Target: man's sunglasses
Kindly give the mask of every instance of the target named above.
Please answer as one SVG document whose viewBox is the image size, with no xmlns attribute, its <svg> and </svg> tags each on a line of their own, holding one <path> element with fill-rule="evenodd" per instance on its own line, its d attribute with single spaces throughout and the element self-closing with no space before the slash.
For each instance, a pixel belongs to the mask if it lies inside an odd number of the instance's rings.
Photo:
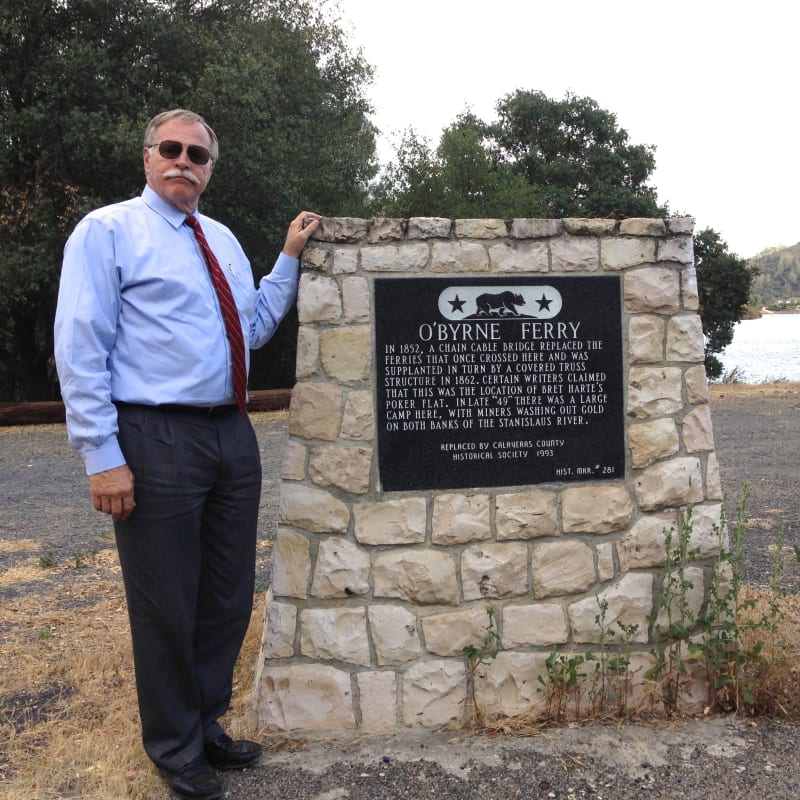
<svg viewBox="0 0 800 800">
<path fill-rule="evenodd" d="M 179 157 L 184 149 L 184 145 L 180 142 L 172 140 L 163 140 L 159 143 L 150 145 L 147 147 L 158 147 L 159 154 L 166 159 L 175 159 Z M 196 165 L 201 166 L 206 165 L 211 158 L 211 152 L 203 146 L 191 144 L 185 146 L 186 151 L 191 162 Z"/>
</svg>

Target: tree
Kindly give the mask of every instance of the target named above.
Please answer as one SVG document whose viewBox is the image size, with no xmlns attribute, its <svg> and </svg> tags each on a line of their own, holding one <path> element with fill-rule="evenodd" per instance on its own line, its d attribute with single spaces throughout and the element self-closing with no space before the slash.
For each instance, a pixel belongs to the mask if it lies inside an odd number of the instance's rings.
<svg viewBox="0 0 800 800">
<path fill-rule="evenodd" d="M 550 99 L 541 92 L 520 91 L 504 96 L 497 106 L 499 120 L 489 128 L 497 143 L 500 158 L 509 164 L 535 188 L 548 217 L 603 217 L 613 214 L 641 217 L 662 217 L 667 215 L 666 207 L 658 206 L 655 189 L 646 184 L 655 167 L 655 148 L 650 145 L 634 145 L 629 143 L 627 131 L 617 126 L 616 115 L 601 108 L 592 98 L 583 98 L 567 93 L 562 101 Z"/>
<path fill-rule="evenodd" d="M 438 148 L 434 151 L 411 130 L 406 133 L 397 152 L 397 161 L 389 164 L 376 191 L 377 214 L 398 217 L 423 216 L 446 216 L 454 218 L 508 217 L 515 216 L 541 216 L 543 211 L 531 186 L 505 164 L 499 164 L 491 151 L 485 124 L 471 114 L 463 114 L 448 128 L 444 130 Z"/>
<path fill-rule="evenodd" d="M 694 242 L 695 265 L 700 303 L 700 313 L 705 340 L 705 366 L 707 376 L 712 379 L 719 378 L 722 373 L 723 365 L 714 354 L 720 352 L 732 342 L 736 323 L 743 318 L 749 300 L 751 285 L 755 273 L 747 265 L 747 261 L 728 251 L 728 245 L 714 229 L 706 228 L 695 235 Z"/>
<path fill-rule="evenodd" d="M 397 162 L 389 165 L 375 195 L 378 211 L 398 215 L 522 217 L 603 217 L 611 215 L 665 217 L 669 211 L 657 203 L 655 189 L 646 184 L 655 166 L 653 146 L 629 144 L 627 132 L 617 127 L 615 115 L 600 108 L 594 100 L 569 95 L 562 101 L 551 100 L 540 92 L 519 91 L 500 100 L 497 106 L 498 120 L 488 125 L 467 112 L 443 132 L 438 148 L 433 152 L 412 133 L 405 137 L 397 153 Z"/>
<path fill-rule="evenodd" d="M 204 211 L 219 218 L 237 233 L 253 263 L 256 280 L 268 271 L 282 243 L 286 225 L 302 207 L 337 214 L 363 214 L 368 182 L 374 174 L 374 132 L 364 91 L 372 72 L 359 53 L 352 53 L 339 26 L 326 20 L 309 0 L 64 0 L 0 0 L 0 183 L 4 187 L 0 200 L 0 399 L 47 399 L 58 395 L 51 359 L 54 304 L 64 240 L 78 219 L 91 208 L 139 194 L 144 181 L 140 140 L 147 120 L 157 112 L 176 106 L 192 108 L 205 116 L 221 138 L 221 163 L 202 202 Z M 253 359 L 252 384 L 290 385 L 293 375 L 293 335 L 283 330 L 271 353 Z"/>
</svg>

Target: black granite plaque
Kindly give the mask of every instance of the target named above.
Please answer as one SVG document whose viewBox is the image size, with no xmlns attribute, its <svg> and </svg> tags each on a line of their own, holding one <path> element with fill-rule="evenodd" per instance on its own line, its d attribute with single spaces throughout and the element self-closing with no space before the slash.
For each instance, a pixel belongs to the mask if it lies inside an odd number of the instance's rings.
<svg viewBox="0 0 800 800">
<path fill-rule="evenodd" d="M 383 491 L 509 486 L 565 481 L 616 479 L 624 478 L 624 439 L 620 278 L 616 276 L 526 278 L 388 278 L 375 280 L 376 393 L 380 480 Z"/>
</svg>

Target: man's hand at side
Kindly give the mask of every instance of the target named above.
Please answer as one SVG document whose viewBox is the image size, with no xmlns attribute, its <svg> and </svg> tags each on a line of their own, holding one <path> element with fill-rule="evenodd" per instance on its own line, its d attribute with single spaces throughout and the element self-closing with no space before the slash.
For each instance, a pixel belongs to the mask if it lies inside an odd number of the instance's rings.
<svg viewBox="0 0 800 800">
<path fill-rule="evenodd" d="M 113 520 L 125 520 L 130 516 L 135 506 L 134 497 L 134 477 L 127 464 L 110 470 L 89 475 L 89 483 L 94 509 L 111 515 Z"/>
</svg>

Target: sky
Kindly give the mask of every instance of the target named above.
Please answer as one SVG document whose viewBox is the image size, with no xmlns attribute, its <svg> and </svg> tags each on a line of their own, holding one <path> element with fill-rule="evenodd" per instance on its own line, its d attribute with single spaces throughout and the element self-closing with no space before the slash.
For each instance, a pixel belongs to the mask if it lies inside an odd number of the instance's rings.
<svg viewBox="0 0 800 800">
<path fill-rule="evenodd" d="M 733 252 L 746 259 L 767 248 L 800 243 L 800 113 L 797 48 L 800 6 L 791 0 L 763 0 L 741 4 L 732 0 L 673 0 L 664 4 L 645 0 L 549 0 L 383 0 L 329 0 L 338 4 L 340 19 L 352 49 L 360 49 L 377 74 L 366 92 L 374 107 L 373 121 L 381 131 L 378 154 L 382 162 L 390 160 L 403 132 L 411 127 L 435 146 L 443 129 L 466 109 L 488 122 L 494 120 L 497 100 L 519 89 L 544 92 L 549 98 L 562 99 L 567 92 L 592 99 L 616 116 L 618 126 L 628 131 L 630 143 L 655 145 L 656 168 L 650 181 L 672 213 L 696 217 L 696 230 L 715 228 Z"/>
</svg>

